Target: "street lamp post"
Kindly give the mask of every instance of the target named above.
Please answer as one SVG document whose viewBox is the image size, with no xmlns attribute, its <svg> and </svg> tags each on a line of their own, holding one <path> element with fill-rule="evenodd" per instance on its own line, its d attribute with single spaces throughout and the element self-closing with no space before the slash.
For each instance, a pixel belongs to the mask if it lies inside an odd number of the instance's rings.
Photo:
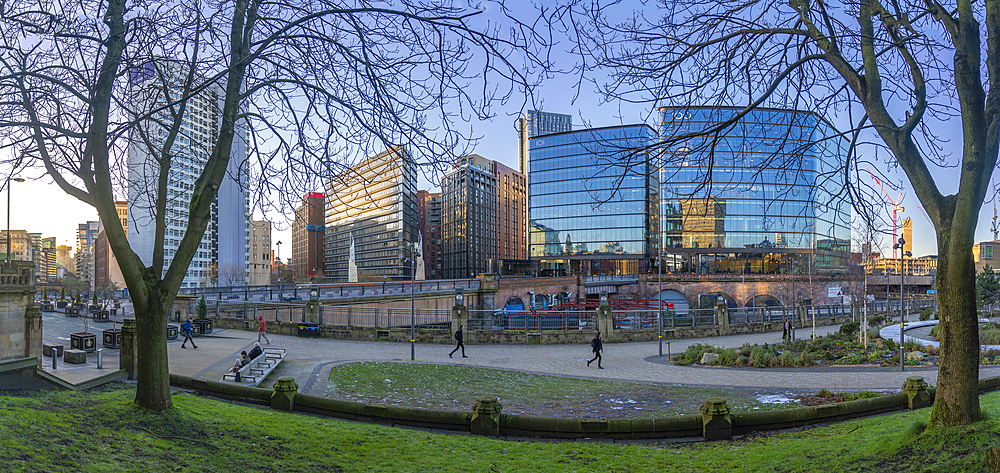
<svg viewBox="0 0 1000 473">
<path fill-rule="evenodd" d="M 900 306 L 900 336 L 899 340 L 900 366 L 901 371 L 905 371 L 904 354 L 905 353 L 904 346 L 905 313 L 904 290 L 904 256 L 912 256 L 911 252 L 903 250 L 905 242 L 904 238 L 900 237 L 897 244 L 892 247 L 900 250 Z"/>
<path fill-rule="evenodd" d="M 416 260 L 420 255 L 415 243 L 412 246 L 410 257 L 411 275 L 411 287 L 410 285 L 411 298 L 411 361 L 415 361 L 415 299 L 414 292 L 415 280 Z"/>
<path fill-rule="evenodd" d="M 658 270 L 658 293 L 657 297 L 658 303 L 658 312 L 657 310 L 658 326 L 659 356 L 663 357 L 663 313 L 662 290 L 662 249 L 661 247 L 656 263 Z"/>
<path fill-rule="evenodd" d="M 8 194 L 7 211 L 7 250 L 6 255 L 7 265 L 10 265 L 12 249 L 12 245 L 10 221 L 11 196 L 12 190 L 10 187 L 11 181 L 20 182 L 24 182 L 24 179 L 19 177 L 8 177 L 6 180 Z"/>
</svg>

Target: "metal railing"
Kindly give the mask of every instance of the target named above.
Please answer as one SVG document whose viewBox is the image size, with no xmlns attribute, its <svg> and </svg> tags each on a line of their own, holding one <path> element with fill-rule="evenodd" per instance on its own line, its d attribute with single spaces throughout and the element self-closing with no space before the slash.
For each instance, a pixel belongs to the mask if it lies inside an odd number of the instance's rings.
<svg viewBox="0 0 1000 473">
<path fill-rule="evenodd" d="M 308 300 L 311 285 L 274 285 L 272 286 L 240 286 L 179 289 L 179 293 L 196 296 L 203 296 L 207 300 L 273 302 L 291 302 Z M 320 300 L 334 300 L 338 299 L 410 294 L 412 284 L 408 281 L 396 281 L 392 282 L 327 284 L 314 285 L 318 290 Z M 475 290 L 480 288 L 482 282 L 478 279 L 459 279 L 455 280 L 433 280 L 417 281 L 413 283 L 413 292 L 417 294 L 452 292 L 458 289 Z"/>
<path fill-rule="evenodd" d="M 411 327 L 411 308 L 394 308 L 382 309 L 374 307 L 340 306 L 318 305 L 318 322 L 323 325 L 369 327 Z M 229 301 L 215 300 L 209 304 L 209 314 L 218 317 L 240 318 L 251 320 L 263 316 L 265 320 L 292 323 L 305 322 L 306 303 L 264 303 L 244 301 Z M 412 319 L 418 328 L 451 330 L 451 309 L 414 309 Z"/>
</svg>

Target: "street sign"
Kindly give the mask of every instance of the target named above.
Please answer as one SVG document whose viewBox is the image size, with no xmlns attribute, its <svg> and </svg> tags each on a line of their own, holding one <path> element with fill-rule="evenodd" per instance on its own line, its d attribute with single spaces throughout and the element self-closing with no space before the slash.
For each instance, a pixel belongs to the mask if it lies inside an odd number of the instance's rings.
<svg viewBox="0 0 1000 473">
<path fill-rule="evenodd" d="M 837 297 L 841 297 L 845 294 L 842 293 L 841 287 L 837 286 L 828 286 L 828 297 L 831 298 Z"/>
<path fill-rule="evenodd" d="M 927 290 L 926 294 L 932 295 L 936 294 L 936 290 Z"/>
</svg>

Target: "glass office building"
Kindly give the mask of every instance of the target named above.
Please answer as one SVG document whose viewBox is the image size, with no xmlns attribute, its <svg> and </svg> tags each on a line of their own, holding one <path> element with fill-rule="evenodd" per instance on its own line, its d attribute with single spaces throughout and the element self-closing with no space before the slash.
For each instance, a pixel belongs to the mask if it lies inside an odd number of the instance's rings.
<svg viewBox="0 0 1000 473">
<path fill-rule="evenodd" d="M 403 146 L 395 146 L 354 166 L 348 170 L 327 180 L 325 213 L 324 268 L 326 280 L 333 282 L 362 282 L 396 280 L 409 280 L 411 276 L 411 246 L 415 239 L 416 211 L 416 169 L 412 158 Z"/>
<path fill-rule="evenodd" d="M 666 270 L 681 273 L 746 273 L 769 274 L 801 273 L 836 274 L 845 272 L 849 264 L 851 210 L 844 173 L 848 158 L 849 140 L 815 113 L 792 110 L 759 109 L 737 119 L 738 108 L 704 107 L 660 108 L 660 148 L 658 152 L 662 238 Z"/>
<path fill-rule="evenodd" d="M 571 274 L 602 275 L 636 274 L 649 271 L 651 243 L 656 240 L 656 167 L 649 165 L 647 148 L 655 142 L 655 131 L 647 125 L 629 125 L 549 134 L 530 139 L 530 225 L 529 244 L 530 258 L 538 263 L 539 276 L 555 276 Z"/>
</svg>

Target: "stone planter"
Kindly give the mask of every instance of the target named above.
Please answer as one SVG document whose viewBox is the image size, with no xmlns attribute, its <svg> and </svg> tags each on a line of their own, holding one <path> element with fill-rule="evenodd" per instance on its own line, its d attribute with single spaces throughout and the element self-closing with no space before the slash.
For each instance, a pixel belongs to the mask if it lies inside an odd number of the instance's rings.
<svg viewBox="0 0 1000 473">
<path fill-rule="evenodd" d="M 56 302 L 56 307 L 59 308 L 64 309 L 68 307 L 69 303 L 67 300 L 60 300 Z"/>
<path fill-rule="evenodd" d="M 88 311 L 92 313 L 94 313 L 103 310 L 103 307 L 100 305 L 95 305 L 89 305 L 88 307 Z"/>
<path fill-rule="evenodd" d="M 121 341 L 122 333 L 120 329 L 112 329 L 108 330 L 103 330 L 103 346 L 108 348 L 112 348 L 116 349 L 121 347 Z"/>
<path fill-rule="evenodd" d="M 94 333 L 86 332 L 76 332 L 71 334 L 71 349 L 81 350 L 85 352 L 92 352 L 96 351 L 96 336 Z"/>
<path fill-rule="evenodd" d="M 177 325 L 167 324 L 167 339 L 172 340 L 177 339 L 179 334 L 179 328 Z"/>
<path fill-rule="evenodd" d="M 55 305 L 51 302 L 47 301 L 43 301 L 40 305 L 40 310 L 43 312 L 53 312 L 55 309 Z"/>
<path fill-rule="evenodd" d="M 79 317 L 81 312 L 79 308 L 75 307 L 70 307 L 65 310 L 65 312 L 66 316 L 73 317 Z"/>
<path fill-rule="evenodd" d="M 105 310 L 99 310 L 101 311 L 96 311 L 92 313 L 92 317 L 95 322 L 110 322 L 109 311 Z"/>
<path fill-rule="evenodd" d="M 198 336 L 210 333 L 213 331 L 213 321 L 210 319 L 196 319 L 192 320 L 193 328 L 193 336 Z"/>
</svg>

